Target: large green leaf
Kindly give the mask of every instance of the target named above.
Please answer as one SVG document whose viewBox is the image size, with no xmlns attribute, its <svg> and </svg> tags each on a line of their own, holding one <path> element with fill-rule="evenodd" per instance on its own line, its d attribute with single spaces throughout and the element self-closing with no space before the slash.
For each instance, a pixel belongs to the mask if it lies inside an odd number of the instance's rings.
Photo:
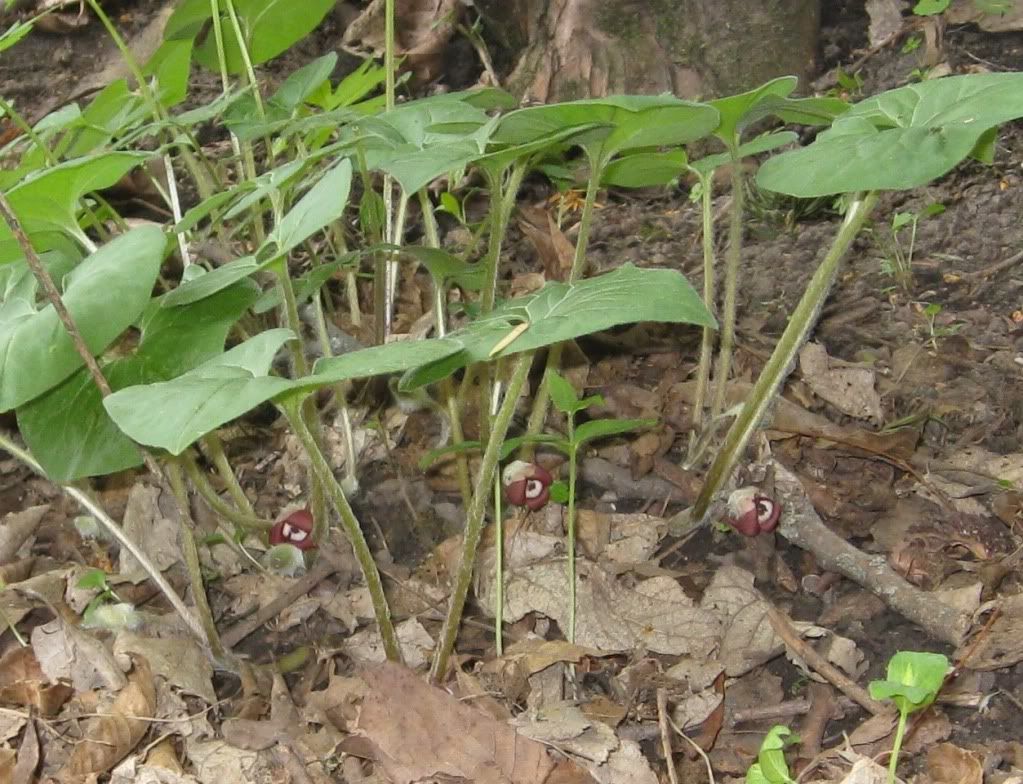
<svg viewBox="0 0 1023 784">
<path fill-rule="evenodd" d="M 891 90 L 857 104 L 839 118 L 809 146 L 773 157 L 758 170 L 757 183 L 767 189 L 802 197 L 813 197 L 845 192 L 907 189 L 918 187 L 946 173 L 976 149 L 990 130 L 1005 122 L 1023 116 L 1023 73 L 957 75 Z"/>
<path fill-rule="evenodd" d="M 258 65 L 282 53 L 314 30 L 335 4 L 333 0 L 233 0 L 245 38 L 245 45 L 252 63 Z M 197 34 L 205 20 L 211 17 L 209 0 L 186 0 L 168 22 L 169 36 L 184 37 Z M 229 74 L 243 73 L 244 65 L 238 40 L 228 16 L 224 13 L 221 21 L 224 39 L 224 48 Z M 196 50 L 196 60 L 210 71 L 219 71 L 219 63 L 214 35 L 210 32 Z"/>
<path fill-rule="evenodd" d="M 295 336 L 289 329 L 276 329 L 266 331 L 168 382 L 128 387 L 109 396 L 103 401 L 106 411 L 123 432 L 138 443 L 164 449 L 176 456 L 197 439 L 275 396 L 293 388 L 289 380 L 267 375 L 274 356 L 283 344 Z"/>
<path fill-rule="evenodd" d="M 487 316 L 451 333 L 448 337 L 463 344 L 464 351 L 412 371 L 402 381 L 402 388 L 413 389 L 445 377 L 466 364 L 535 349 L 627 323 L 646 321 L 674 322 L 716 327 L 716 322 L 686 279 L 677 271 L 660 269 L 642 269 L 626 264 L 612 272 L 573 284 L 550 282 L 539 291 L 504 303 Z M 507 344 L 514 331 L 519 334 Z"/>
<path fill-rule="evenodd" d="M 44 245 L 37 241 L 40 234 L 50 233 L 81 238 L 83 234 L 77 223 L 76 214 L 81 197 L 88 192 L 105 188 L 114 184 L 126 173 L 149 157 L 144 153 L 121 152 L 108 152 L 67 161 L 45 170 L 12 188 L 7 194 L 13 210 L 39 251 L 55 247 L 49 241 Z M 0 262 L 10 261 L 23 257 L 6 224 L 0 223 Z"/>
<path fill-rule="evenodd" d="M 84 367 L 61 384 L 17 410 L 19 429 L 31 451 L 51 479 L 64 482 L 118 471 L 141 464 L 141 454 L 133 442 L 119 430 L 106 413 L 99 392 Z M 112 361 L 103 367 L 104 374 L 114 391 L 137 385 L 166 381 L 221 353 L 229 330 L 258 295 L 258 288 L 251 281 L 244 281 L 209 298 L 185 307 L 163 308 L 154 299 L 141 319 L 142 337 L 136 352 L 131 356 Z"/>
<path fill-rule="evenodd" d="M 163 307 L 170 308 L 189 304 L 211 296 L 248 277 L 266 268 L 274 259 L 259 261 L 253 256 L 246 256 L 230 262 L 184 282 L 161 299 Z"/>
<path fill-rule="evenodd" d="M 747 92 L 710 101 L 711 105 L 719 112 L 720 120 L 714 134 L 728 143 L 739 138 L 747 122 L 747 116 L 756 105 L 767 96 L 786 97 L 795 89 L 798 83 L 797 77 L 783 75 Z"/>
<path fill-rule="evenodd" d="M 138 318 L 147 304 L 162 261 L 166 243 L 163 233 L 156 227 L 145 225 L 115 239 L 84 260 L 68 277 L 63 293 L 63 301 L 90 351 L 96 355 L 105 349 Z M 0 411 L 10 410 L 27 402 L 59 383 L 84 364 L 51 305 L 37 312 L 26 306 L 16 310 L 6 304 L 0 317 Z"/>
<path fill-rule="evenodd" d="M 318 360 L 311 375 L 294 381 L 295 390 L 311 390 L 349 380 L 399 372 L 460 353 L 464 348 L 458 340 L 445 339 L 403 340 L 351 352 L 338 356 Z"/>
<path fill-rule="evenodd" d="M 664 151 L 640 151 L 622 156 L 610 162 L 602 172 L 601 185 L 631 188 L 640 188 L 664 185 L 675 179 L 685 170 L 688 160 L 684 149 Z"/>
<path fill-rule="evenodd" d="M 719 122 L 718 112 L 711 105 L 685 101 L 667 95 L 657 96 L 615 96 L 524 108 L 502 117 L 494 136 L 496 142 L 511 144 L 522 144 L 555 134 L 567 128 L 600 123 L 612 126 L 610 133 L 600 133 L 592 140 L 580 140 L 579 144 L 603 166 L 617 153 L 636 148 L 680 145 L 701 138 L 714 130 Z"/>
<path fill-rule="evenodd" d="M 343 159 L 324 174 L 285 215 L 267 239 L 263 251 L 256 255 L 266 258 L 266 250 L 276 256 L 285 254 L 333 221 L 341 217 L 347 204 L 352 178 L 352 163 L 347 159 Z"/>
</svg>

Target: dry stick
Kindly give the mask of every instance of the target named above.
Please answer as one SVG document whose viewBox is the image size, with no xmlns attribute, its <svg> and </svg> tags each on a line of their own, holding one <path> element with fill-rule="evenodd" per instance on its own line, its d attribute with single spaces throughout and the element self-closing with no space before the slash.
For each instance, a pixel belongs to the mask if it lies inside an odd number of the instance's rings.
<svg viewBox="0 0 1023 784">
<path fill-rule="evenodd" d="M 803 659 L 810 668 L 819 674 L 854 701 L 874 715 L 881 715 L 890 712 L 892 708 L 875 700 L 862 688 L 820 655 L 808 644 L 802 640 L 799 634 L 792 626 L 788 618 L 770 603 L 766 603 L 766 614 L 774 629 L 791 653 Z"/>
<path fill-rule="evenodd" d="M 784 466 L 772 459 L 777 499 L 783 510 L 779 531 L 789 542 L 813 554 L 823 570 L 839 573 L 874 593 L 890 607 L 921 627 L 933 637 L 957 646 L 962 643 L 972 624 L 970 615 L 959 611 L 937 599 L 934 595 L 912 586 L 889 567 L 884 556 L 867 555 L 827 528 L 809 500 L 799 480 Z"/>
<path fill-rule="evenodd" d="M 338 570 L 338 566 L 326 558 L 320 557 L 311 571 L 294 583 L 270 603 L 252 615 L 238 622 L 221 635 L 221 641 L 225 648 L 231 649 L 264 624 L 275 617 L 282 611 Z"/>
<path fill-rule="evenodd" d="M 671 784 L 679 784 L 677 771 L 674 764 L 670 730 L 668 718 L 667 699 L 667 690 L 663 688 L 657 688 L 656 697 L 658 716 L 658 723 L 662 748 Z"/>
</svg>

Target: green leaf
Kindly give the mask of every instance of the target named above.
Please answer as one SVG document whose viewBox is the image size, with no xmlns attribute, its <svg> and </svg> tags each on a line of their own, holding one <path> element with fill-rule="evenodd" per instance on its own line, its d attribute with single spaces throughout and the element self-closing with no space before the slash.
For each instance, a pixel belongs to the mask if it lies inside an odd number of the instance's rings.
<svg viewBox="0 0 1023 784">
<path fill-rule="evenodd" d="M 563 480 L 559 480 L 552 483 L 549 489 L 549 500 L 554 503 L 563 504 L 567 504 L 569 499 L 569 486 L 567 481 Z"/>
<path fill-rule="evenodd" d="M 547 372 L 547 377 L 551 399 L 557 409 L 566 415 L 571 416 L 581 409 L 580 400 L 573 386 L 559 373 L 552 369 Z"/>
<path fill-rule="evenodd" d="M 918 16 L 929 16 L 943 13 L 947 9 L 950 4 L 950 0 L 920 0 L 913 8 L 913 13 Z"/>
<path fill-rule="evenodd" d="M 610 132 L 599 132 L 592 140 L 579 139 L 578 143 L 603 167 L 615 154 L 629 149 L 680 145 L 705 136 L 717 127 L 719 119 L 718 111 L 709 105 L 685 101 L 668 95 L 656 96 L 633 95 L 584 100 L 525 108 L 505 115 L 500 122 L 494 136 L 496 141 L 509 144 L 521 144 L 552 135 L 568 128 L 598 123 L 610 126 Z"/>
<path fill-rule="evenodd" d="M 107 152 L 61 163 L 31 177 L 8 191 L 7 195 L 13 209 L 38 250 L 47 250 L 55 246 L 52 241 L 40 241 L 39 233 L 48 232 L 78 238 L 85 236 L 78 225 L 76 215 L 81 197 L 90 191 L 101 190 L 114 184 L 126 173 L 144 161 L 149 156 L 141 153 Z M 22 254 L 7 225 L 0 222 L 0 262 L 21 258 Z"/>
<path fill-rule="evenodd" d="M 737 151 L 737 158 L 741 159 L 773 150 L 781 146 L 795 142 L 799 138 L 796 133 L 789 131 L 780 131 L 761 135 L 750 141 L 740 145 Z M 705 176 L 720 166 L 727 164 L 732 160 L 727 152 L 703 157 L 692 163 L 691 168 L 698 173 Z"/>
<path fill-rule="evenodd" d="M 296 302 L 301 305 L 316 296 L 322 287 L 340 271 L 354 265 L 366 251 L 351 251 L 333 262 L 318 265 L 296 280 L 294 284 Z M 258 314 L 266 312 L 280 305 L 281 299 L 281 291 L 277 285 L 266 290 L 252 306 L 253 312 Z"/>
<path fill-rule="evenodd" d="M 727 144 L 737 143 L 744 129 L 749 123 L 749 116 L 758 103 L 768 96 L 786 97 L 796 88 L 798 81 L 796 76 L 782 76 L 774 79 L 752 90 L 739 94 L 710 101 L 710 105 L 719 112 L 719 123 L 713 131 L 715 135 Z"/>
<path fill-rule="evenodd" d="M 184 40 L 165 40 L 146 64 L 143 70 L 144 75 L 156 78 L 155 92 L 161 105 L 167 108 L 180 104 L 187 96 L 188 81 L 191 69 L 193 42 L 189 39 Z"/>
<path fill-rule="evenodd" d="M 19 429 L 32 453 L 52 480 L 62 482 L 112 473 L 139 465 L 143 460 L 135 444 L 117 428 L 104 409 L 99 391 L 86 370 L 82 368 L 61 384 L 17 410 Z M 137 385 L 166 381 L 222 353 L 225 340 L 232 326 L 257 296 L 259 290 L 251 281 L 244 281 L 199 302 L 179 308 L 162 308 L 157 300 L 151 302 L 140 322 L 141 340 L 133 355 L 110 362 L 101 368 L 113 391 Z"/>
<path fill-rule="evenodd" d="M 484 282 L 486 271 L 483 264 L 468 264 L 464 260 L 441 249 L 422 246 L 405 246 L 400 251 L 419 260 L 427 269 L 436 285 L 445 286 L 452 282 L 469 291 L 479 291 Z"/>
<path fill-rule="evenodd" d="M 686 167 L 688 160 L 685 150 L 680 149 L 664 152 L 641 152 L 625 155 L 612 161 L 604 168 L 601 178 L 601 185 L 631 188 L 638 188 L 664 185 L 677 178 Z"/>
<path fill-rule="evenodd" d="M 329 85 L 329 79 L 337 63 L 337 52 L 331 51 L 293 72 L 281 85 L 270 100 L 290 113 L 294 110 L 320 87 L 325 84 Z"/>
<path fill-rule="evenodd" d="M 371 59 L 366 59 L 356 70 L 349 74 L 332 91 L 328 82 L 321 84 L 320 88 L 312 92 L 307 98 L 310 103 L 323 109 L 329 111 L 339 107 L 349 106 L 364 98 L 386 80 L 386 70 Z"/>
<path fill-rule="evenodd" d="M 949 661 L 945 655 L 927 652 L 898 651 L 889 661 L 887 669 L 887 681 L 874 681 L 869 684 L 870 695 L 875 699 L 891 699 L 904 712 L 911 712 L 927 706 L 933 702 L 941 688 L 949 669 Z"/>
<path fill-rule="evenodd" d="M 32 29 L 34 25 L 30 22 L 14 22 L 0 37 L 0 53 L 19 43 Z"/>
<path fill-rule="evenodd" d="M 197 439 L 270 399 L 293 389 L 291 380 L 267 376 L 274 356 L 284 343 L 294 338 L 294 333 L 285 329 L 273 329 L 261 333 L 227 352 L 168 382 L 128 387 L 109 396 L 103 401 L 107 412 L 121 430 L 138 443 L 163 449 L 177 456 Z"/>
<path fill-rule="evenodd" d="M 162 261 L 166 242 L 160 228 L 145 225 L 113 240 L 88 257 L 68 276 L 62 297 L 65 305 L 90 351 L 94 354 L 102 352 L 139 316 L 147 304 Z M 0 411 L 6 411 L 26 403 L 59 383 L 84 365 L 51 304 L 36 313 L 28 307 L 9 307 L 6 302 L 0 314 Z"/>
<path fill-rule="evenodd" d="M 653 419 L 621 420 L 607 419 L 599 419 L 586 422 L 577 427 L 575 433 L 575 439 L 577 444 L 581 445 L 595 440 L 638 430 L 649 429 L 657 424 L 657 420 Z"/>
<path fill-rule="evenodd" d="M 537 292 L 505 302 L 486 317 L 473 322 L 449 335 L 465 345 L 465 351 L 415 370 L 402 380 L 402 389 L 412 389 L 443 378 L 467 364 L 491 359 L 491 351 L 518 325 L 525 323 L 529 326 L 514 340 L 494 356 L 505 356 L 542 347 L 627 323 L 654 321 L 695 324 L 716 327 L 716 322 L 686 279 L 678 271 L 661 269 L 641 269 L 627 264 L 610 273 L 571 284 L 550 282 Z"/>
<path fill-rule="evenodd" d="M 859 191 L 911 189 L 945 174 L 974 151 L 990 130 L 1005 122 L 1023 116 L 1023 73 L 991 73 L 946 77 L 891 90 L 857 104 L 839 118 L 809 146 L 775 156 L 761 166 L 756 180 L 764 188 L 804 198 Z"/>
<path fill-rule="evenodd" d="M 234 260 L 181 284 L 162 298 L 162 306 L 166 308 L 177 307 L 193 303 L 215 294 L 243 279 L 263 270 L 272 263 L 273 259 L 260 262 L 253 256 L 248 256 Z"/>
<path fill-rule="evenodd" d="M 314 30 L 335 5 L 334 0 L 304 0 L 300 4 L 290 0 L 233 0 L 246 39 L 245 45 L 253 65 L 259 65 L 282 53 Z M 228 16 L 223 13 L 221 21 L 223 32 L 227 69 L 230 74 L 240 74 L 245 69 L 240 46 Z M 210 71 L 219 71 L 218 57 L 214 37 L 211 32 L 196 50 L 196 60 Z M 184 18 L 179 21 L 175 32 L 181 33 L 185 29 Z"/>
<path fill-rule="evenodd" d="M 346 207 L 352 179 L 352 163 L 347 159 L 343 159 L 324 174 L 284 216 L 264 243 L 257 256 L 265 258 L 268 253 L 278 257 L 285 254 L 342 215 Z"/>
<path fill-rule="evenodd" d="M 103 591 L 108 589 L 107 576 L 105 572 L 101 569 L 95 568 L 90 568 L 78 580 L 76 586 L 81 589 Z"/>
<path fill-rule="evenodd" d="M 445 338 L 424 340 L 401 340 L 386 344 L 353 351 L 337 357 L 325 357 L 318 360 L 314 366 L 312 374 L 294 382 L 295 389 L 311 390 L 356 378 L 366 378 L 378 375 L 400 372 L 419 365 L 438 361 L 462 351 L 463 347 L 458 341 Z"/>
</svg>

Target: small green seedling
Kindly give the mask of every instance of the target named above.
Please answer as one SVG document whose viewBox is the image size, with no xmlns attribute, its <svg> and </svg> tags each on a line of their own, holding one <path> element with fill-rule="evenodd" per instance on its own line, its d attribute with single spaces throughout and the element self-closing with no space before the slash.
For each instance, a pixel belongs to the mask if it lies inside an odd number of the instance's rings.
<svg viewBox="0 0 1023 784">
<path fill-rule="evenodd" d="M 894 279 L 904 292 L 908 293 L 912 285 L 912 267 L 918 224 L 922 220 L 942 214 L 945 210 L 944 204 L 932 203 L 917 212 L 898 212 L 893 215 L 887 236 L 878 236 L 877 240 L 884 255 L 881 264 L 881 271 Z M 904 242 L 904 229 L 908 229 L 908 242 Z"/>
<path fill-rule="evenodd" d="M 788 727 L 783 725 L 774 725 L 765 737 L 761 745 L 756 762 L 751 765 L 746 774 L 746 784 L 794 784 L 794 780 L 791 776 L 784 754 L 784 749 L 788 746 L 799 742 L 799 736 L 792 733 Z"/>
<path fill-rule="evenodd" d="M 907 717 L 911 713 L 927 707 L 934 701 L 942 686 L 949 669 L 949 661 L 945 655 L 927 652 L 899 651 L 890 659 L 887 669 L 887 679 L 869 683 L 870 696 L 877 700 L 890 699 L 900 711 L 889 767 L 888 782 L 892 784 L 895 780 L 898 757 L 905 730 Z"/>
<path fill-rule="evenodd" d="M 142 621 L 132 604 L 122 601 L 109 584 L 106 573 L 102 569 L 94 568 L 86 571 L 77 583 L 77 588 L 98 591 L 97 595 L 89 602 L 82 615 L 82 624 L 84 628 L 103 628 L 113 630 L 137 628 Z"/>
<path fill-rule="evenodd" d="M 926 321 L 927 341 L 936 352 L 938 348 L 938 340 L 955 334 L 962 328 L 963 323 L 952 323 L 938 324 L 938 318 L 944 308 L 938 303 L 927 303 L 921 308 L 920 312 Z"/>
</svg>

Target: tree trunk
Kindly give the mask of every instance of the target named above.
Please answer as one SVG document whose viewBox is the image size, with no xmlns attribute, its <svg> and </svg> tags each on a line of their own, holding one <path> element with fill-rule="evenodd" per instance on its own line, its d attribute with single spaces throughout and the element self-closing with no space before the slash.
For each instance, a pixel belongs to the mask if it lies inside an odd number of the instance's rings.
<svg viewBox="0 0 1023 784">
<path fill-rule="evenodd" d="M 749 89 L 775 76 L 795 74 L 805 85 L 814 74 L 821 0 L 553 0 L 476 0 L 496 49 L 513 59 L 504 86 L 527 100 L 541 102 L 603 96 L 614 93 L 671 93 L 684 98 L 710 98 Z"/>
</svg>

